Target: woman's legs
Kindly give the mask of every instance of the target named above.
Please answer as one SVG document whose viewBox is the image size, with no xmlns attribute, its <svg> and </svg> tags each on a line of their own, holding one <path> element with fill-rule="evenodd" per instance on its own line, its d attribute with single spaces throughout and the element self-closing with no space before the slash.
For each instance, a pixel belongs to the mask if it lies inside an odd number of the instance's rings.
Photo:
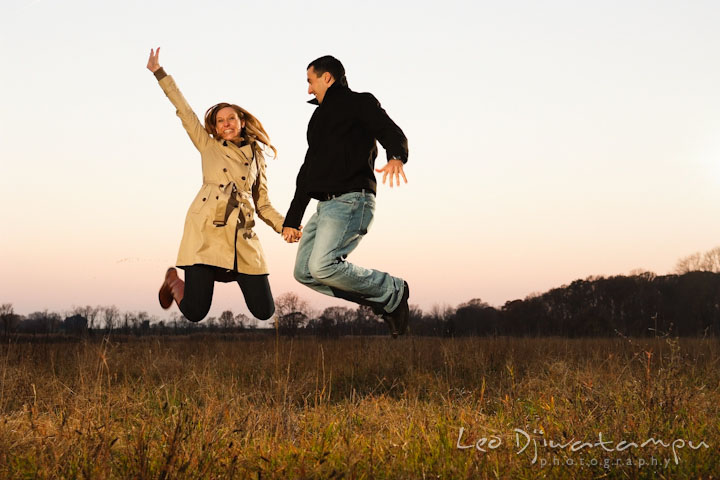
<svg viewBox="0 0 720 480">
<path fill-rule="evenodd" d="M 198 322 L 204 319 L 208 313 L 211 306 L 215 280 L 226 281 L 221 274 L 218 278 L 218 268 L 207 265 L 198 264 L 184 267 L 185 277 L 184 296 L 178 305 L 183 315 L 192 322 Z M 253 275 L 237 273 L 235 279 L 240 287 L 249 310 L 257 318 L 263 320 L 269 319 L 275 313 L 275 307 L 269 283 L 267 274 Z"/>
<path fill-rule="evenodd" d="M 199 264 L 186 267 L 184 267 L 185 275 L 185 287 L 184 296 L 179 305 L 180 310 L 187 319 L 193 322 L 199 322 L 206 316 L 209 311 L 211 305 L 214 288 L 215 276 L 214 268 L 209 266 Z"/>
<path fill-rule="evenodd" d="M 267 320 L 275 313 L 275 307 L 268 279 L 268 275 L 253 275 L 238 273 L 236 280 L 240 287 L 244 296 L 246 304 L 251 313 L 257 318 L 261 320 Z"/>
</svg>

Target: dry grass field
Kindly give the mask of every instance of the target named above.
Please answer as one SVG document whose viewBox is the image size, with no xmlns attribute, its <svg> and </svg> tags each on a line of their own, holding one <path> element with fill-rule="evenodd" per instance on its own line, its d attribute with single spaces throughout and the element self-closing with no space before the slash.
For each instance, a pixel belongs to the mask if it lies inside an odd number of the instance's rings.
<svg viewBox="0 0 720 480">
<path fill-rule="evenodd" d="M 632 339 L 402 338 L 285 339 L 255 334 L 246 336 L 122 337 L 34 342 L 23 339 L 6 339 L 0 348 L 0 478 L 132 478 L 143 479 L 268 478 L 447 479 L 480 478 L 718 478 L 720 474 L 720 342 L 716 339 Z"/>
</svg>

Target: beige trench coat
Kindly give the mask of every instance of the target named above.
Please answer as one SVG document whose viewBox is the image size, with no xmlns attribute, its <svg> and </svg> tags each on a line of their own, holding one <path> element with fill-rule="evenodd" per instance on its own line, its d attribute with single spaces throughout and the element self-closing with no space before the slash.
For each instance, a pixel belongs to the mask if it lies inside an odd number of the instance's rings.
<svg viewBox="0 0 720 480">
<path fill-rule="evenodd" d="M 258 237 L 252 229 L 255 224 L 254 217 L 256 209 L 259 217 L 279 234 L 285 218 L 273 208 L 268 197 L 265 160 L 261 153 L 254 154 L 250 145 L 239 147 L 232 143 L 211 138 L 179 90 L 172 77 L 168 75 L 159 81 L 160 86 L 175 107 L 185 129 L 201 155 L 203 179 L 203 184 L 191 205 L 186 216 L 184 231 L 177 260 L 178 267 L 200 264 L 212 265 L 231 270 L 236 266 L 238 272 L 249 274 L 268 274 L 264 256 Z"/>
</svg>

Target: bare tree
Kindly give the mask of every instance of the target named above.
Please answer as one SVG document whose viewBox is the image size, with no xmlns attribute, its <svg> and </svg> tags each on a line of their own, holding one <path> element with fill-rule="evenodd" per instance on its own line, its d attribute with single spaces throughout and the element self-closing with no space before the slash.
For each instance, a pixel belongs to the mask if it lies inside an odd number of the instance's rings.
<svg viewBox="0 0 720 480">
<path fill-rule="evenodd" d="M 233 312 L 228 310 L 222 312 L 219 318 L 219 323 L 221 328 L 228 330 L 235 326 L 235 318 Z"/>
<path fill-rule="evenodd" d="M 38 333 L 54 333 L 58 331 L 61 324 L 61 316 L 54 312 L 48 312 L 48 309 L 41 312 L 34 312 L 28 315 L 27 319 L 24 320 L 18 325 L 19 329 L 27 332 Z"/>
<path fill-rule="evenodd" d="M 440 322 L 449 320 L 453 316 L 455 312 L 454 308 L 444 303 L 441 307 L 439 304 L 434 304 L 430 311 L 430 316 L 433 320 L 440 321 Z"/>
<path fill-rule="evenodd" d="M 677 263 L 675 269 L 676 273 L 681 275 L 693 271 L 707 271 L 716 273 L 720 273 L 720 246 L 703 253 L 698 252 L 680 259 Z"/>
<path fill-rule="evenodd" d="M 235 321 L 235 326 L 240 329 L 251 328 L 249 325 L 250 325 L 250 321 L 249 317 L 241 313 L 240 313 L 235 316 L 234 323 Z"/>
<path fill-rule="evenodd" d="M 149 327 L 151 322 L 151 318 L 148 313 L 144 311 L 139 311 L 136 317 L 137 325 L 139 325 L 141 331 L 145 331 L 149 330 Z"/>
<path fill-rule="evenodd" d="M 177 333 L 182 326 L 182 321 L 184 317 L 177 311 L 170 312 L 170 316 L 167 325 L 171 328 Z"/>
<path fill-rule="evenodd" d="M 81 307 L 73 307 L 72 313 L 83 317 L 87 319 L 88 323 L 88 328 L 92 330 L 96 327 L 96 322 L 98 315 L 100 312 L 100 307 L 93 307 L 89 305 Z"/>
<path fill-rule="evenodd" d="M 298 295 L 293 292 L 288 292 L 281 295 L 275 299 L 276 312 L 275 316 L 280 332 L 291 336 L 295 334 L 299 328 L 306 324 L 310 308 L 307 302 L 301 299 Z"/>
<path fill-rule="evenodd" d="M 687 273 L 691 271 L 695 271 L 700 270 L 701 254 L 698 252 L 678 260 L 677 264 L 675 269 L 676 273 L 681 275 Z"/>
<path fill-rule="evenodd" d="M 332 320 L 334 324 L 339 325 L 351 323 L 355 317 L 355 311 L 347 307 L 341 306 L 332 306 L 328 307 L 323 311 L 321 316 Z"/>
<path fill-rule="evenodd" d="M 709 271 L 716 273 L 720 273 L 720 246 L 712 249 L 705 253 L 703 257 L 703 264 L 704 270 Z"/>
<path fill-rule="evenodd" d="M 641 268 L 637 268 L 630 271 L 628 275 L 632 277 L 640 277 L 649 281 L 651 281 L 657 277 L 656 273 Z"/>
<path fill-rule="evenodd" d="M 310 309 L 309 305 L 306 301 L 301 299 L 298 295 L 293 292 L 288 292 L 281 295 L 275 299 L 276 313 L 279 318 L 291 313 L 299 312 L 307 315 Z"/>
<path fill-rule="evenodd" d="M 14 330 L 19 322 L 19 316 L 14 313 L 14 309 L 11 303 L 9 303 L 0 305 L 0 323 L 2 326 L 3 332 L 6 337 L 10 332 Z"/>
<path fill-rule="evenodd" d="M 122 314 L 123 322 L 123 327 L 125 330 L 129 330 L 133 327 L 134 323 L 133 324 L 135 315 L 131 312 L 126 312 Z"/>
<path fill-rule="evenodd" d="M 367 326 L 374 325 L 380 323 L 378 319 L 378 315 L 373 311 L 372 307 L 365 305 L 357 305 L 355 312 L 355 317 L 354 322 L 360 326 Z"/>
<path fill-rule="evenodd" d="M 105 328 L 109 329 L 111 331 L 119 325 L 120 318 L 120 314 L 119 309 L 115 306 L 108 306 L 101 309 L 102 310 Z"/>
<path fill-rule="evenodd" d="M 259 323 L 257 318 L 253 316 L 244 316 L 243 321 L 243 325 L 245 329 L 254 329 L 258 328 Z"/>
</svg>

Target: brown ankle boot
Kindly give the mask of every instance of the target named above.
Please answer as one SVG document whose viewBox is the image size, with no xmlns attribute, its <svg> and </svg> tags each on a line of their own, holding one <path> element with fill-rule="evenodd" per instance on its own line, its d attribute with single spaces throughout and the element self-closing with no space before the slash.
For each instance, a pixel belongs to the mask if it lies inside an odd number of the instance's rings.
<svg viewBox="0 0 720 480">
<path fill-rule="evenodd" d="M 160 304 L 163 309 L 169 309 L 174 299 L 178 305 L 182 300 L 184 296 L 184 282 L 178 277 L 176 269 L 171 267 L 167 270 L 164 282 L 161 287 L 158 295 Z"/>
<path fill-rule="evenodd" d="M 173 298 L 178 306 L 182 300 L 184 296 L 184 292 L 185 282 L 179 278 L 176 278 L 171 284 L 170 286 Z"/>
</svg>

